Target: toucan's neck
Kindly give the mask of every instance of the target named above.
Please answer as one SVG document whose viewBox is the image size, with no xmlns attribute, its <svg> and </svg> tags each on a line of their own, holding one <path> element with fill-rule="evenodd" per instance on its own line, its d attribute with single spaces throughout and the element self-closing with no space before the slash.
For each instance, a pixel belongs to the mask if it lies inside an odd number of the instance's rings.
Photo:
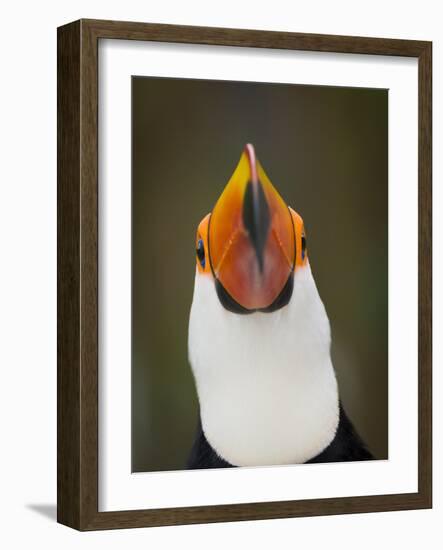
<svg viewBox="0 0 443 550">
<path fill-rule="evenodd" d="M 338 422 L 338 396 L 336 380 L 330 357 L 330 335 L 329 322 L 308 265 L 295 271 L 293 293 L 288 305 L 274 312 L 239 315 L 228 311 L 220 304 L 212 278 L 197 274 L 189 328 L 189 356 L 196 382 L 200 405 L 202 425 L 207 439 L 219 455 L 233 465 L 260 465 L 305 462 L 323 450 L 334 437 Z"/>
</svg>

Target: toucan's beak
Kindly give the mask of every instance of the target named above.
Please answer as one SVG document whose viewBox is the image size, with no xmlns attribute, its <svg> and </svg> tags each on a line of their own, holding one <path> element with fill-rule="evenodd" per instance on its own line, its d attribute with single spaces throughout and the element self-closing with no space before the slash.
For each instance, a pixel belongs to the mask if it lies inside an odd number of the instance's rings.
<svg viewBox="0 0 443 550">
<path fill-rule="evenodd" d="M 287 206 L 268 178 L 256 157 L 253 146 L 248 144 L 245 148 L 236 169 L 214 208 L 209 221 L 209 253 L 212 270 L 215 277 L 232 299 L 244 308 L 250 310 L 265 309 L 271 306 L 279 296 L 292 274 L 295 261 L 295 234 L 291 215 Z"/>
</svg>

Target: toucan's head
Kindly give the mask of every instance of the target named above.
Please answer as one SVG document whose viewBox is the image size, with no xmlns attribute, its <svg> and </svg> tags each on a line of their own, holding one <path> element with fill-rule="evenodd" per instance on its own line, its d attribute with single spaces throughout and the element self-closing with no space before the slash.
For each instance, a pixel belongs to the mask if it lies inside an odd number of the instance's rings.
<svg viewBox="0 0 443 550">
<path fill-rule="evenodd" d="M 271 312 L 285 306 L 292 297 L 294 270 L 307 265 L 306 237 L 302 218 L 286 204 L 269 179 L 255 155 L 254 147 L 248 143 L 232 176 L 211 212 L 199 224 L 196 237 L 196 256 L 198 276 L 213 278 L 220 302 L 225 308 L 236 313 Z"/>
</svg>

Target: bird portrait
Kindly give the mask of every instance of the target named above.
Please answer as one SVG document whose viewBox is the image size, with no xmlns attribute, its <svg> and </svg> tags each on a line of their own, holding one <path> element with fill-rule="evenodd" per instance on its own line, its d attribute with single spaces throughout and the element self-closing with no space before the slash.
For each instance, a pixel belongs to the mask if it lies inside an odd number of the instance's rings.
<svg viewBox="0 0 443 550">
<path fill-rule="evenodd" d="M 196 231 L 195 281 L 189 320 L 188 354 L 198 397 L 199 415 L 195 437 L 190 449 L 187 465 L 188 469 L 299 464 L 303 463 L 371 460 L 373 456 L 354 427 L 344 408 L 331 355 L 331 329 L 326 309 L 315 281 L 315 269 L 310 263 L 308 237 L 303 218 L 280 194 L 260 163 L 253 145 L 247 144 L 232 175 L 211 211 L 201 221 Z"/>
</svg>

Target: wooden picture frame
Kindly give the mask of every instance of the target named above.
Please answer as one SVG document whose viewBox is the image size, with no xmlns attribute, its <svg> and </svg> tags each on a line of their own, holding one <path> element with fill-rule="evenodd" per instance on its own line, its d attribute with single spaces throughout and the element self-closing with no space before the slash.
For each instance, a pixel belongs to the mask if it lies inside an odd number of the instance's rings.
<svg viewBox="0 0 443 550">
<path fill-rule="evenodd" d="M 432 46 L 432 42 L 214 28 L 90 20 L 80 20 L 58 28 L 58 433 L 58 504 L 58 522 L 80 530 L 107 529 L 338 514 L 428 508 L 432 507 L 432 375 L 431 371 L 432 319 L 432 213 L 432 151 Z M 419 106 L 419 174 L 419 273 L 418 434 L 418 492 L 413 493 L 288 501 L 107 512 L 98 512 L 98 184 L 98 43 L 100 39 L 116 39 L 292 50 L 413 57 L 418 58 Z"/>
</svg>

